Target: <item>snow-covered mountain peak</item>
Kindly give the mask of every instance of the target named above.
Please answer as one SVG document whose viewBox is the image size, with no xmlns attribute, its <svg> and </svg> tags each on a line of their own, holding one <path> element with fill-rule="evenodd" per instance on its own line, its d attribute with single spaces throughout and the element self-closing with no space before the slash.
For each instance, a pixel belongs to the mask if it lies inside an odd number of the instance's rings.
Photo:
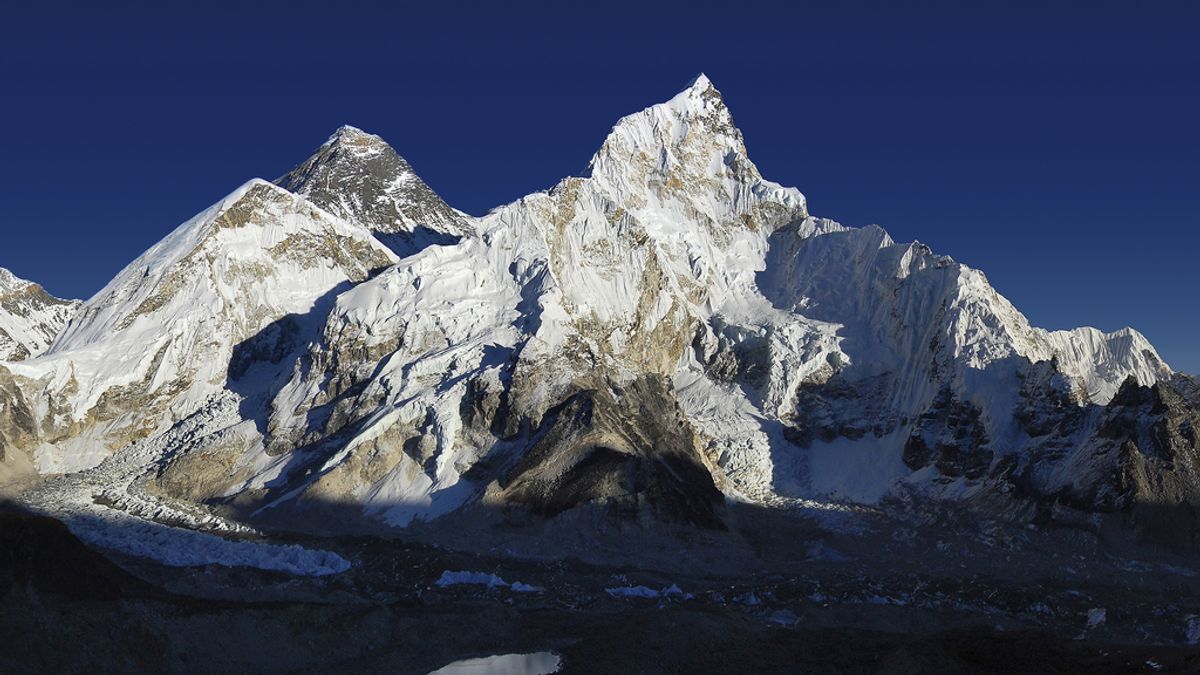
<svg viewBox="0 0 1200 675">
<path fill-rule="evenodd" d="M 392 149 L 380 136 L 368 133 L 356 127 L 349 125 L 342 125 L 333 133 L 322 147 L 331 146 L 336 146 L 360 158 L 368 157 L 387 152 Z"/>
<path fill-rule="evenodd" d="M 1127 327 L 1108 333 L 1092 327 L 1082 327 L 1071 330 L 1055 331 L 1046 334 L 1058 357 L 1059 368 L 1079 382 L 1088 400 L 1105 404 L 1115 395 L 1126 379 L 1132 377 L 1139 385 L 1150 386 L 1156 381 L 1169 379 L 1174 373 L 1146 337 L 1133 328 Z"/>
<path fill-rule="evenodd" d="M 719 91 L 706 75 L 701 73 L 666 104 L 678 111 L 682 115 L 694 117 L 712 115 L 717 115 L 729 118 L 730 114 Z"/>
<path fill-rule="evenodd" d="M 306 199 L 257 177 L 247 182 L 206 210 L 185 222 L 119 273 L 103 290 L 87 302 L 78 317 L 55 344 L 53 352 L 67 351 L 94 342 L 103 342 L 145 319 L 156 333 L 162 329 L 161 321 L 188 323 L 207 311 L 218 314 L 250 299 L 237 296 L 239 287 L 267 283 L 270 271 L 316 267 L 335 267 L 337 277 L 364 278 L 368 272 L 395 260 L 369 234 L 313 205 Z M 261 298 L 264 305 L 293 304 L 285 281 L 275 296 Z M 212 302 L 200 303 L 194 294 L 204 295 Z M 257 321 L 252 318 L 240 332 L 250 329 Z M 167 307 L 176 307 L 176 311 L 160 316 Z"/>
<path fill-rule="evenodd" d="M 80 302 L 75 300 L 64 300 L 53 297 L 38 284 L 19 278 L 6 269 L 0 267 L 0 361 L 15 361 L 35 356 L 45 350 L 74 313 Z"/>
<path fill-rule="evenodd" d="M 95 465 L 114 451 L 205 406 L 211 396 L 226 389 L 230 375 L 256 359 L 270 359 L 304 344 L 309 313 L 318 323 L 334 295 L 397 261 L 396 256 L 366 231 L 269 182 L 255 178 L 183 224 L 127 266 L 109 285 L 85 304 L 45 354 L 9 369 L 27 382 L 40 382 L 46 403 L 43 433 L 69 435 L 60 443 L 32 454 L 40 471 L 60 471 Z"/>
<path fill-rule="evenodd" d="M 647 153 L 663 167 L 675 162 L 688 160 L 691 152 L 719 150 L 745 158 L 746 152 L 741 133 L 734 124 L 731 114 L 720 93 L 705 76 L 700 75 L 696 80 L 669 100 L 624 117 L 618 121 L 591 163 L 592 174 L 606 165 L 640 159 L 638 153 Z"/>
<path fill-rule="evenodd" d="M 467 218 L 444 202 L 415 172 L 409 163 L 397 153 L 380 137 L 348 125 L 340 127 L 310 158 L 276 181 L 280 186 L 307 198 L 322 208 L 374 234 L 382 241 L 403 255 L 421 246 L 414 246 L 413 238 L 423 239 L 422 233 L 450 237 L 460 237 L 472 231 Z"/>
<path fill-rule="evenodd" d="M 711 81 L 705 73 L 701 72 L 689 82 L 687 89 L 691 90 L 697 89 L 701 90 L 713 87 L 713 85 Z"/>
<path fill-rule="evenodd" d="M 628 212 L 640 216 L 643 221 L 689 222 L 702 225 L 710 231 L 761 230 L 765 234 L 807 216 L 805 197 L 797 190 L 765 180 L 748 156 L 743 137 L 720 93 L 703 74 L 668 101 L 620 119 L 590 162 L 587 175 L 597 189 Z"/>
</svg>

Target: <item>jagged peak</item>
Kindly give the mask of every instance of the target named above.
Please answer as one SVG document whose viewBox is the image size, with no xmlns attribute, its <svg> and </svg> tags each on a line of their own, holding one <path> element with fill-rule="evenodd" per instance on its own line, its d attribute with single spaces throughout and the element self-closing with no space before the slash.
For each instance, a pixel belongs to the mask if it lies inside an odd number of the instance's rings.
<svg viewBox="0 0 1200 675">
<path fill-rule="evenodd" d="M 385 153 L 396 154 L 389 144 L 380 136 L 366 132 L 359 128 L 349 125 L 342 125 L 332 133 L 318 151 L 316 156 L 326 156 L 330 149 L 343 149 L 352 156 L 362 159 Z"/>
<path fill-rule="evenodd" d="M 226 302 L 218 288 L 245 288 L 275 281 L 288 264 L 307 265 L 307 261 L 333 261 L 324 269 L 321 262 L 312 268 L 319 279 L 328 272 L 358 279 L 368 271 L 395 261 L 386 248 L 366 232 L 307 199 L 260 177 L 251 179 L 182 224 L 123 268 L 105 287 L 85 303 L 79 315 L 57 339 L 49 353 L 60 353 L 100 343 L 132 326 L 139 317 L 152 315 L 179 297 L 208 298 L 196 301 L 191 309 L 201 316 Z M 284 293 L 260 301 L 289 303 L 297 297 Z M 170 314 L 161 320 L 170 324 L 180 315 Z M 313 280 L 292 278 L 299 287 Z"/>
<path fill-rule="evenodd" d="M 36 356 L 45 351 L 79 305 L 79 301 L 61 299 L 50 295 L 40 284 L 20 278 L 6 269 L 0 267 L 0 362 L 20 361 Z"/>
<path fill-rule="evenodd" d="M 0 291 L 7 290 L 23 284 L 24 280 L 18 277 L 8 270 L 4 268 L 0 267 Z"/>
<path fill-rule="evenodd" d="M 703 90 L 714 86 L 710 79 L 705 73 L 699 72 L 689 83 L 686 90 Z"/>
<path fill-rule="evenodd" d="M 1062 331 L 1053 331 L 1057 334 L 1074 335 L 1081 339 L 1086 339 L 1096 344 L 1105 343 L 1111 346 L 1122 345 L 1127 345 L 1132 348 L 1141 349 L 1150 349 L 1157 356 L 1148 338 L 1139 331 L 1131 327 L 1127 326 L 1113 331 L 1107 332 L 1092 326 L 1084 326 Z"/>
<path fill-rule="evenodd" d="M 621 118 L 614 127 L 613 134 L 627 127 L 640 125 L 649 122 L 659 124 L 669 119 L 687 124 L 699 120 L 705 120 L 712 129 L 734 137 L 740 144 L 741 134 L 733 124 L 730 113 L 721 94 L 706 75 L 700 73 L 683 89 L 670 99 L 662 103 L 651 106 L 639 112 Z"/>
<path fill-rule="evenodd" d="M 412 166 L 381 137 L 349 125 L 342 125 L 310 157 L 277 180 L 276 184 L 311 201 L 319 207 L 379 235 L 413 231 L 420 227 L 459 237 L 471 230 L 466 218 L 443 201 L 416 173 Z"/>
<path fill-rule="evenodd" d="M 723 97 L 712 82 L 704 73 L 700 73 L 690 81 L 688 85 L 665 104 L 688 116 L 710 112 L 722 112 L 728 114 Z"/>
<path fill-rule="evenodd" d="M 762 179 L 748 159 L 741 133 L 734 124 L 724 100 L 707 76 L 701 73 L 671 99 L 619 119 L 589 164 L 586 175 L 619 174 L 647 169 L 659 172 L 672 172 L 672 166 L 684 161 L 694 164 L 693 169 L 724 164 L 746 169 L 745 177 L 752 182 Z"/>
<path fill-rule="evenodd" d="M 367 132 L 357 127 L 350 125 L 341 125 L 327 138 L 327 143 L 350 142 L 376 142 L 387 145 L 381 136 Z"/>
<path fill-rule="evenodd" d="M 1157 382 L 1143 384 L 1135 374 L 1129 374 L 1123 380 L 1109 403 L 1110 406 L 1136 405 L 1154 397 L 1158 391 Z"/>
<path fill-rule="evenodd" d="M 303 200 L 301 197 L 267 180 L 255 177 L 245 182 L 204 212 L 189 222 L 195 227 L 201 227 L 209 225 L 214 220 L 238 206 L 250 202 L 260 202 L 267 199 L 274 201 L 289 201 Z"/>
<path fill-rule="evenodd" d="M 255 217 L 264 217 L 261 212 L 271 204 L 280 205 L 289 211 L 307 210 L 314 213 L 325 213 L 306 199 L 262 178 L 252 178 L 239 186 L 208 208 L 183 223 L 144 253 L 117 276 L 93 299 L 102 297 L 129 275 L 149 275 L 151 270 L 159 270 L 167 268 L 186 255 L 220 230 L 239 227 Z"/>
<path fill-rule="evenodd" d="M 342 137 L 365 136 L 375 136 L 366 132 L 359 128 L 348 124 L 343 124 L 331 135 L 330 140 Z"/>
<path fill-rule="evenodd" d="M 256 188 L 263 189 L 273 192 L 279 192 L 291 195 L 289 193 L 273 183 L 263 178 L 256 177 L 248 180 L 237 188 L 221 201 L 223 204 L 238 200 Z"/>
<path fill-rule="evenodd" d="M 22 291 L 32 287 L 41 288 L 40 284 L 23 278 L 16 275 L 6 268 L 0 267 L 0 293 L 12 291 Z"/>
<path fill-rule="evenodd" d="M 1148 342 L 1144 335 L 1135 329 L 1129 326 L 1127 326 L 1105 334 L 1106 337 L 1111 338 L 1128 337 L 1143 342 Z"/>
<path fill-rule="evenodd" d="M 670 99 L 619 119 L 582 173 L 599 189 L 617 201 L 642 206 L 656 204 L 671 209 L 683 208 L 685 213 L 703 213 L 705 222 L 720 223 L 721 227 L 740 226 L 767 232 L 807 216 L 806 200 L 800 191 L 765 180 L 748 155 L 743 139 L 723 98 L 703 72 Z"/>
<path fill-rule="evenodd" d="M 342 125 L 331 134 L 324 143 L 319 146 L 313 154 L 286 174 L 275 180 L 275 184 L 289 191 L 304 195 L 317 187 L 311 184 L 314 178 L 320 183 L 327 182 L 320 176 L 329 170 L 358 172 L 367 171 L 366 166 L 381 163 L 389 166 L 387 173 L 392 174 L 389 178 L 413 174 L 411 166 L 381 137 L 350 125 Z"/>
<path fill-rule="evenodd" d="M 286 174 L 275 180 L 275 184 L 288 191 L 311 198 L 314 191 L 325 192 L 331 188 L 329 173 L 373 174 L 381 180 L 408 179 L 417 178 L 411 167 L 381 136 L 369 133 L 350 125 L 342 125 L 309 157 Z M 328 207 L 318 199 L 318 205 Z"/>
</svg>

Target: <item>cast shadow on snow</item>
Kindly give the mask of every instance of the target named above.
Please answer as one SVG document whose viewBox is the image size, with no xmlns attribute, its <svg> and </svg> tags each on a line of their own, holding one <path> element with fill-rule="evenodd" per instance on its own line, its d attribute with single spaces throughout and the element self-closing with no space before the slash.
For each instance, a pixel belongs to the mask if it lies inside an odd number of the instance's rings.
<svg viewBox="0 0 1200 675">
<path fill-rule="evenodd" d="M 258 333 L 234 347 L 228 370 L 226 389 L 240 395 L 239 412 L 242 419 L 252 420 L 264 443 L 269 445 L 273 434 L 270 425 L 273 401 L 293 379 L 305 380 L 312 370 L 313 346 L 321 344 L 326 320 L 339 295 L 353 286 L 345 281 L 319 298 L 308 313 L 287 315 L 271 323 Z M 339 405 L 360 395 L 389 362 L 384 357 L 376 363 L 373 372 L 351 384 L 324 403 L 314 406 L 305 414 L 304 435 L 310 435 L 318 440 L 287 448 L 285 462 L 277 478 L 266 484 L 266 492 L 257 502 L 261 511 L 291 492 L 317 480 L 321 474 L 318 468 L 339 451 L 374 418 L 368 414 L 348 421 L 331 433 L 327 433 L 332 416 Z M 444 391 L 481 372 L 497 368 L 506 391 L 501 405 L 507 405 L 507 395 L 515 353 L 512 348 L 495 344 L 484 346 L 480 364 L 475 368 L 439 384 L 439 389 Z M 502 430 L 494 428 L 498 441 L 480 461 L 477 467 L 491 466 L 497 459 L 491 455 L 503 454 L 511 449 L 501 436 Z M 329 382 L 327 373 L 320 385 L 323 389 Z M 431 463 L 425 470 L 430 474 L 436 467 Z M 478 474 L 477 470 L 469 473 L 468 480 Z"/>
<path fill-rule="evenodd" d="M 309 311 L 302 314 L 289 314 L 271 323 L 256 334 L 235 346 L 229 363 L 226 388 L 244 397 L 240 409 L 244 419 L 254 419 L 260 432 L 265 434 L 269 404 L 291 377 L 294 364 L 298 358 L 304 375 L 311 364 L 306 357 L 309 345 L 319 344 L 326 321 L 339 296 L 355 286 L 356 282 L 344 281 L 315 300 Z M 414 231 L 392 233 L 378 232 L 372 234 L 402 260 L 431 246 L 452 245 L 461 241 L 460 237 L 435 231 L 419 225 Z M 388 268 L 383 267 L 370 270 L 367 279 L 373 278 Z"/>
<path fill-rule="evenodd" d="M 271 436 L 269 425 L 274 400 L 293 378 L 303 379 L 312 371 L 312 347 L 322 343 L 325 324 L 339 296 L 354 286 L 353 282 L 347 281 L 339 284 L 318 298 L 308 312 L 281 317 L 233 348 L 225 385 L 228 390 L 240 396 L 239 415 L 244 420 L 252 420 L 264 443 L 269 443 Z M 285 488 L 295 473 L 322 459 L 322 447 L 334 447 L 333 438 L 289 451 L 280 478 L 270 483 L 269 488 Z M 305 431 L 322 430 L 337 403 L 361 392 L 367 380 L 352 386 L 333 399 L 308 411 L 305 420 Z M 351 424 L 334 437 L 351 433 L 353 429 Z M 368 279 L 376 276 L 386 268 L 371 270 Z"/>
<path fill-rule="evenodd" d="M 1080 421 L 1104 407 L 1092 403 L 1081 407 L 1060 398 L 1047 385 L 1057 369 L 1053 362 L 1036 362 L 1015 354 L 957 373 L 940 329 L 942 294 L 955 267 L 948 258 L 930 257 L 928 264 L 897 280 L 895 267 L 920 245 L 884 244 L 884 231 L 872 227 L 800 237 L 795 222 L 770 234 L 764 268 L 756 274 L 756 286 L 775 309 L 838 325 L 836 333 L 842 351 L 850 357 L 827 382 L 801 385 L 791 425 L 763 417 L 758 424 L 771 440 L 772 485 L 780 493 L 812 498 L 809 460 L 815 443 L 853 444 L 882 453 L 881 459 L 892 463 L 897 482 L 914 470 L 932 465 L 949 480 L 986 480 L 988 472 L 1003 469 L 1003 463 L 1066 420 Z M 1000 437 L 988 438 L 970 418 L 987 417 L 989 410 L 995 416 L 989 425 Z M 891 335 L 878 332 L 879 316 L 888 316 L 905 335 Z M 915 374 L 928 369 L 928 377 L 905 378 L 906 373 L 884 370 L 906 360 Z M 740 382 L 747 396 L 756 401 L 756 383 Z M 947 443 L 923 439 L 925 434 L 953 438 Z M 958 400 L 956 391 L 972 391 L 972 400 Z M 796 276 L 797 261 L 803 261 L 807 276 Z M 823 445 L 824 453 L 849 448 Z M 858 282 L 870 291 L 865 295 L 855 291 Z"/>
<path fill-rule="evenodd" d="M 382 232 L 373 232 L 373 236 L 381 243 L 392 251 L 400 260 L 415 254 L 431 246 L 446 246 L 453 245 L 461 241 L 461 237 L 437 231 L 422 225 L 417 227 L 411 232 L 398 232 L 394 233 Z"/>
<path fill-rule="evenodd" d="M 312 365 L 307 356 L 308 346 L 320 343 L 327 318 L 340 295 L 355 286 L 355 282 L 345 281 L 331 289 L 315 300 L 309 311 L 302 314 L 289 314 L 271 323 L 253 336 L 234 346 L 228 369 L 226 388 L 244 397 L 239 409 L 243 419 L 253 419 L 260 433 L 265 434 L 270 403 L 292 376 L 295 363 L 298 359 L 304 376 Z M 435 231 L 419 225 L 413 232 L 373 233 L 375 237 L 402 260 L 431 246 L 452 245 L 460 241 L 460 237 Z M 310 413 L 310 427 L 329 406 L 322 406 Z M 367 279 L 375 277 L 387 267 L 370 270 Z"/>
<path fill-rule="evenodd" d="M 225 388 L 241 396 L 239 411 L 242 419 L 254 421 L 259 433 L 266 435 L 271 404 L 276 396 L 292 378 L 298 361 L 301 375 L 307 374 L 311 364 L 308 354 L 309 346 L 320 343 L 327 318 L 340 295 L 354 286 L 353 282 L 345 281 L 325 293 L 316 300 L 309 311 L 303 314 L 288 314 L 270 323 L 255 335 L 234 346 L 228 368 Z M 380 270 L 374 270 L 370 276 L 375 276 Z"/>
<path fill-rule="evenodd" d="M 307 313 L 285 316 L 267 326 L 257 334 L 235 346 L 229 365 L 226 388 L 241 397 L 239 411 L 243 419 L 252 420 L 266 443 L 271 439 L 269 426 L 272 402 L 293 377 L 306 378 L 313 368 L 311 346 L 320 344 L 326 320 L 338 297 L 355 284 L 344 282 L 319 298 Z M 385 358 L 376 363 L 375 372 L 353 383 L 330 400 L 309 410 L 306 415 L 305 430 L 323 438 L 297 448 L 289 448 L 286 463 L 277 479 L 267 485 L 268 493 L 261 503 L 268 504 L 301 484 L 309 483 L 319 477 L 313 470 L 335 453 L 369 421 L 369 417 L 352 420 L 332 434 L 323 433 L 339 403 L 359 396 L 387 363 Z M 374 233 L 375 237 L 402 259 L 431 247 L 457 244 L 462 238 L 420 226 L 410 233 Z M 491 343 L 483 348 L 482 361 L 475 369 L 439 385 L 442 391 L 473 375 L 497 367 L 504 392 L 500 406 L 506 406 L 517 349 Z M 535 330 L 542 312 L 536 296 L 523 294 L 516 323 L 526 331 Z M 493 429 L 500 441 L 479 463 L 482 467 L 495 464 L 495 456 L 511 449 L 504 441 L 505 430 Z M 371 278 L 381 272 L 384 268 L 371 271 Z M 544 277 L 548 272 L 543 269 L 535 274 Z M 327 374 L 320 387 L 329 384 Z"/>
</svg>

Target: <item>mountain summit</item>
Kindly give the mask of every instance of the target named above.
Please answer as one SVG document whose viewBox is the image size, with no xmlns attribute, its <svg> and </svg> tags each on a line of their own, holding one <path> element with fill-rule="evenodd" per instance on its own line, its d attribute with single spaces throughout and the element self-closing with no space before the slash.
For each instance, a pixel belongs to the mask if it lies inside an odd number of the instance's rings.
<svg viewBox="0 0 1200 675">
<path fill-rule="evenodd" d="M 0 361 L 17 361 L 39 354 L 47 349 L 57 334 L 66 324 L 80 303 L 73 300 L 64 300 L 51 296 L 37 284 L 18 278 L 6 269 L 0 268 Z"/>
<path fill-rule="evenodd" d="M 73 477 L 43 484 L 39 499 L 93 511 L 115 503 L 128 512 L 234 529 L 253 523 L 323 531 L 400 527 L 447 518 L 533 518 L 556 523 L 670 523 L 719 532 L 736 502 L 770 506 L 950 503 L 1020 515 L 1054 502 L 1081 513 L 1126 513 L 1152 501 L 1197 507 L 1196 491 L 1161 488 L 1186 484 L 1197 455 L 1196 439 L 1170 425 L 1195 416 L 1194 382 L 1175 376 L 1140 333 L 1041 330 L 991 287 L 984 274 L 916 243 L 896 243 L 880 227 L 852 228 L 810 214 L 801 192 L 766 180 L 754 165 L 721 95 L 703 74 L 671 100 L 620 119 L 597 151 L 586 172 L 474 219 L 448 206 L 382 139 L 349 126 L 341 128 L 307 160 L 274 184 L 253 180 L 149 249 L 85 306 L 44 356 L 0 367 L 0 427 L 8 463 Z M 1135 422 L 1145 408 L 1159 421 Z"/>
<path fill-rule="evenodd" d="M 384 241 L 406 253 L 424 238 L 445 241 L 462 236 L 471 229 L 467 217 L 448 206 L 383 139 L 351 126 L 342 126 L 307 160 L 275 182 L 282 187 L 308 199 L 321 208 L 369 231 Z"/>
</svg>

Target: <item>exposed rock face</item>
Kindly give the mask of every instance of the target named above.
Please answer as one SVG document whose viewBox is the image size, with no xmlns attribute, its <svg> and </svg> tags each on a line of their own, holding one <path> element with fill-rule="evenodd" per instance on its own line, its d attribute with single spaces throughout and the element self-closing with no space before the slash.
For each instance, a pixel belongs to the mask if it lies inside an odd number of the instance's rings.
<svg viewBox="0 0 1200 675">
<path fill-rule="evenodd" d="M 308 199 L 318 206 L 368 230 L 402 256 L 415 252 L 426 245 L 451 243 L 472 230 L 467 217 L 451 208 L 415 173 L 410 165 L 379 137 L 349 126 L 343 126 L 307 160 L 276 181 L 282 187 Z"/>
<path fill-rule="evenodd" d="M 1107 405 L 1093 410 L 1085 427 L 1086 439 L 1074 445 L 1046 443 L 1042 452 L 1014 469 L 1011 480 L 1019 486 L 1042 497 L 1088 511 L 1133 513 L 1143 535 L 1156 541 L 1193 548 L 1200 543 L 1200 407 L 1195 396 L 1195 381 L 1183 375 L 1142 387 L 1131 376 Z"/>
<path fill-rule="evenodd" d="M 14 475 L 32 472 L 32 463 L 30 457 L 22 449 L 28 448 L 34 443 L 38 430 L 33 411 L 21 389 L 11 374 L 4 366 L 0 364 L 0 484 L 12 479 Z"/>
<path fill-rule="evenodd" d="M 917 244 L 896 244 L 880 227 L 850 228 L 810 215 L 803 195 L 761 177 L 720 94 L 703 75 L 672 100 L 619 120 L 582 175 L 473 219 L 449 208 L 380 138 L 344 127 L 278 186 L 256 180 L 188 223 L 134 263 L 84 308 L 47 355 L 12 368 L 12 410 L 4 438 L 16 438 L 44 472 L 89 468 L 115 451 L 152 458 L 141 486 L 157 498 L 201 502 L 246 514 L 349 504 L 372 520 L 398 527 L 476 503 L 552 514 L 590 504 L 636 520 L 644 515 L 721 527 L 721 494 L 777 505 L 795 498 L 875 502 L 899 488 L 946 500 L 1022 486 L 1033 496 L 1069 493 L 1086 509 L 1116 508 L 1130 490 L 1178 504 L 1192 499 L 1183 458 L 1187 431 L 1133 431 L 1096 420 L 1134 405 L 1125 389 L 1163 386 L 1171 372 L 1141 335 L 1128 329 L 1107 335 L 1093 329 L 1051 332 L 1033 327 L 979 272 Z M 1121 444 L 1099 429 L 1125 429 Z M 1142 460 L 1121 449 L 1132 442 Z"/>
<path fill-rule="evenodd" d="M 1117 477 L 1119 493 L 1126 501 L 1153 504 L 1187 504 L 1200 507 L 1200 410 L 1182 397 L 1169 380 L 1147 387 L 1128 381 L 1109 404 L 1096 432 L 1096 442 L 1119 446 L 1121 454 L 1120 472 Z"/>
<path fill-rule="evenodd" d="M 48 348 L 80 305 L 80 301 L 59 299 L 50 295 L 39 285 L 16 277 L 7 270 L 0 268 L 0 361 L 18 361 L 40 354 Z"/>
<path fill-rule="evenodd" d="M 1041 461 L 1026 466 L 1017 476 L 1037 491 L 1095 510 L 1123 510 L 1142 504 L 1200 504 L 1200 444 L 1198 440 L 1200 409 L 1186 394 L 1190 379 L 1179 375 L 1175 380 L 1154 383 L 1152 387 L 1142 387 L 1131 376 L 1107 405 L 1092 412 L 1086 441 L 1055 453 L 1047 453 Z"/>
<path fill-rule="evenodd" d="M 976 479 L 985 475 L 992 463 L 993 451 L 988 447 L 989 439 L 980 419 L 980 411 L 975 407 L 957 400 L 948 390 L 944 390 L 935 400 L 932 406 L 915 421 L 905 446 L 903 458 L 906 465 L 915 470 L 934 465 L 942 476 Z"/>
<path fill-rule="evenodd" d="M 664 518 L 710 527 L 721 527 L 720 513 L 724 500 L 694 443 L 694 436 L 681 410 L 675 404 L 670 382 L 660 376 L 646 376 L 624 386 L 602 386 L 573 395 L 548 416 L 530 448 L 500 482 L 494 500 L 527 504 L 537 511 L 551 516 L 586 503 L 600 503 L 619 515 L 632 519 L 649 512 Z"/>
</svg>

